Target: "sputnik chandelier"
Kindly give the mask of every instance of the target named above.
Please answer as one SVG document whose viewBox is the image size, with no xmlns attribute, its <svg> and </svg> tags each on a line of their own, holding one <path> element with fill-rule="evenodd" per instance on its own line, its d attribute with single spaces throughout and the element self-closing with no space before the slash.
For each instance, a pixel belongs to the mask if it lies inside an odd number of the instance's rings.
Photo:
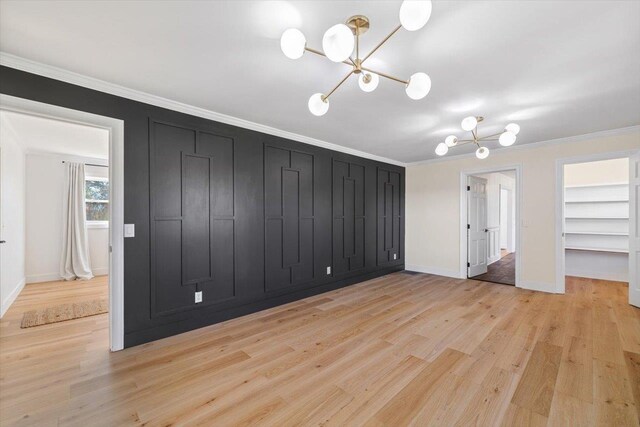
<svg viewBox="0 0 640 427">
<path fill-rule="evenodd" d="M 369 29 L 370 23 L 366 16 L 358 15 L 350 17 L 345 24 L 337 24 L 328 29 L 324 34 L 322 42 L 323 52 L 306 46 L 306 38 L 300 30 L 293 28 L 287 29 L 281 36 L 281 48 L 286 57 L 293 59 L 298 59 L 307 51 L 327 58 L 335 63 L 343 63 L 351 67 L 349 73 L 332 89 L 326 93 L 316 93 L 311 96 L 307 106 L 313 115 L 320 116 L 324 115 L 329 109 L 329 97 L 352 75 L 358 75 L 359 86 L 363 91 L 368 92 L 375 90 L 379 82 L 379 76 L 404 84 L 406 93 L 411 99 L 418 100 L 423 98 L 429 93 L 431 86 L 431 79 L 426 73 L 420 72 L 413 74 L 407 81 L 363 66 L 367 59 L 395 34 L 401 27 L 409 31 L 417 31 L 427 23 L 432 11 L 432 5 L 430 0 L 423 1 L 405 0 L 401 5 L 399 13 L 400 24 L 367 54 L 361 59 L 360 55 L 359 38 Z M 355 47 L 355 59 L 352 55 Z"/>
<path fill-rule="evenodd" d="M 461 123 L 462 130 L 470 131 L 472 135 L 472 139 L 465 139 L 461 140 L 452 134 L 446 137 L 444 142 L 439 143 L 435 149 L 435 153 L 440 156 L 444 155 L 448 152 L 449 148 L 470 143 L 476 144 L 477 148 L 476 153 L 476 157 L 483 160 L 489 156 L 489 149 L 481 145 L 481 142 L 498 140 L 501 145 L 507 147 L 513 145 L 516 140 L 516 136 L 520 130 L 520 126 L 514 123 L 506 125 L 504 131 L 482 137 L 478 135 L 478 124 L 485 119 L 481 117 L 470 116 L 463 119 Z"/>
</svg>

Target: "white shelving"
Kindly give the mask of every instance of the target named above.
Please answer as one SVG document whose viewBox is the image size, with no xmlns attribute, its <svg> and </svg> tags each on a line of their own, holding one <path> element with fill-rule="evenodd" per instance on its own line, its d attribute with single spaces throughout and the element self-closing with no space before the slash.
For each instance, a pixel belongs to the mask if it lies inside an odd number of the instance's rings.
<svg viewBox="0 0 640 427">
<path fill-rule="evenodd" d="M 613 280 L 626 280 L 628 259 L 629 225 L 629 203 L 628 184 L 622 184 L 595 185 L 565 188 L 565 250 L 566 274 L 573 275 Z"/>
<path fill-rule="evenodd" d="M 628 226 L 629 204 L 628 184 L 623 183 L 619 184 L 595 185 L 565 188 L 565 248 L 575 250 L 588 250 L 602 252 L 624 253 L 628 252 Z"/>
</svg>

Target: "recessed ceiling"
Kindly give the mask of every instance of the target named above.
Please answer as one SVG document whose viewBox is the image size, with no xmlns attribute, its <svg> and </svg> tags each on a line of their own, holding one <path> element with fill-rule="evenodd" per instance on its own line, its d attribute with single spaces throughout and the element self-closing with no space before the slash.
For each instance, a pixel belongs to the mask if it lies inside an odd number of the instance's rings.
<svg viewBox="0 0 640 427">
<path fill-rule="evenodd" d="M 369 65 L 404 78 L 420 70 L 432 76 L 432 91 L 420 101 L 409 100 L 400 84 L 384 79 L 373 93 L 362 93 L 354 77 L 332 96 L 330 111 L 323 117 L 313 117 L 306 107 L 310 94 L 330 90 L 350 69 L 309 53 L 296 61 L 285 58 L 279 47 L 279 36 L 288 26 L 302 29 L 309 46 L 320 49 L 323 31 L 355 14 L 368 15 L 372 27 L 361 39 L 361 50 L 367 52 L 398 24 L 399 1 L 289 2 L 283 1 L 151 2 L 0 1 L 0 51 L 206 109 L 400 161 L 408 162 L 434 158 L 434 147 L 450 133 L 461 135 L 460 120 L 467 115 L 484 115 L 482 132 L 496 132 L 513 120 L 522 126 L 516 145 L 636 125 L 640 122 L 640 1 L 466 1 L 434 2 L 431 20 L 419 32 L 400 31 L 371 58 Z M 472 146 L 456 149 L 456 154 L 474 151 Z"/>
<path fill-rule="evenodd" d="M 34 152 L 71 155 L 99 159 L 108 159 L 109 134 L 107 130 L 69 122 L 3 110 L 0 114 L 0 122 L 4 126 L 8 126 L 14 133 L 20 145 L 28 152 Z"/>
</svg>

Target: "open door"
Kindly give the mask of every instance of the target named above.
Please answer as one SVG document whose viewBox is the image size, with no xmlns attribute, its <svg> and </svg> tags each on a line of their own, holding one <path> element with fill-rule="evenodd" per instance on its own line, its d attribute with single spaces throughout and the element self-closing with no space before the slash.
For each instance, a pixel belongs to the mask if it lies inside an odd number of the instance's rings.
<svg viewBox="0 0 640 427">
<path fill-rule="evenodd" d="M 630 157 L 629 172 L 629 204 L 630 208 L 629 215 L 629 300 L 630 304 L 640 308 L 640 208 L 640 153 L 636 153 L 635 155 Z"/>
<path fill-rule="evenodd" d="M 473 277 L 487 272 L 487 194 L 486 190 L 487 184 L 487 180 L 479 177 L 469 176 L 467 190 L 467 215 L 468 219 L 467 230 L 468 239 L 467 272 L 467 277 Z"/>
</svg>

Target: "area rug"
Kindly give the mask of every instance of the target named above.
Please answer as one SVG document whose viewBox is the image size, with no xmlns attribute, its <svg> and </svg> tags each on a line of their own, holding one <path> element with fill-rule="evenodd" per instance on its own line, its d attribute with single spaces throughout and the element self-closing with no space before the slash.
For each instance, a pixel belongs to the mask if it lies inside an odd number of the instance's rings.
<svg viewBox="0 0 640 427">
<path fill-rule="evenodd" d="M 42 309 L 25 312 L 22 319 L 21 328 L 26 328 L 48 324 L 101 314 L 108 312 L 108 301 L 105 299 L 96 299 L 91 301 L 69 304 L 63 304 L 47 307 Z"/>
</svg>

